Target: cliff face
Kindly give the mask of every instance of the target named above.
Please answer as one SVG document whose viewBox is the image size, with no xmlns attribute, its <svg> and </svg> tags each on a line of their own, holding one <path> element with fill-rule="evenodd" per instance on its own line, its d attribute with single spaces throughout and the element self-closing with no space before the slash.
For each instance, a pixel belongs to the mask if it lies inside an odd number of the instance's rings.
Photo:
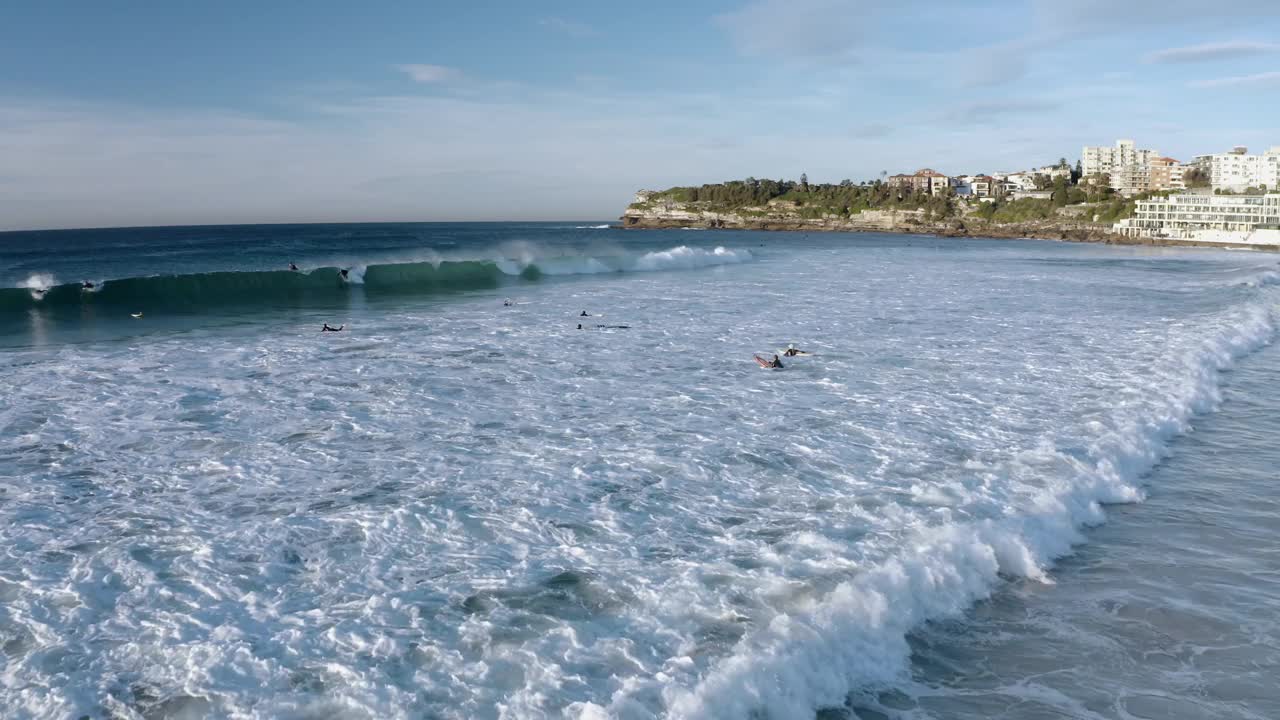
<svg viewBox="0 0 1280 720">
<path fill-rule="evenodd" d="M 959 237 L 968 236 L 1006 238 L 1038 238 L 1086 242 L 1102 242 L 1128 244 L 1152 244 L 1145 241 L 1115 235 L 1107 228 L 1085 222 L 1073 217 L 1062 217 L 1054 220 L 1013 223 L 995 223 L 972 217 L 928 220 L 924 210 L 868 210 L 848 216 L 827 215 L 819 217 L 804 217 L 795 204 L 775 201 L 761 207 L 745 207 L 731 212 L 719 212 L 703 209 L 694 204 L 681 202 L 642 190 L 621 217 L 622 227 L 633 229 L 696 228 L 830 232 L 892 232 L 930 234 Z"/>
</svg>

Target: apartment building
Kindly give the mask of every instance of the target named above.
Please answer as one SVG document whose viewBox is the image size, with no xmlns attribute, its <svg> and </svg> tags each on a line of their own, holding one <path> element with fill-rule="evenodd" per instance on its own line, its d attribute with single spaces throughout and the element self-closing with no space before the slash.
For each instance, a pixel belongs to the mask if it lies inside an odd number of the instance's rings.
<svg viewBox="0 0 1280 720">
<path fill-rule="evenodd" d="M 1212 188 L 1216 190 L 1242 191 L 1250 187 L 1264 187 L 1270 190 L 1274 190 L 1280 187 L 1280 146 L 1273 147 L 1261 155 L 1250 155 L 1245 146 L 1236 146 L 1230 152 L 1197 156 L 1194 162 L 1195 167 L 1202 169 L 1209 177 Z"/>
<path fill-rule="evenodd" d="M 1247 233 L 1262 228 L 1280 228 L 1280 192 L 1264 195 L 1216 195 L 1182 194 L 1139 201 L 1133 217 L 1115 224 L 1114 230 L 1123 235 L 1145 237 L 1191 238 L 1199 231 L 1221 231 Z"/>
<path fill-rule="evenodd" d="M 1166 157 L 1159 157 L 1150 161 L 1148 176 L 1148 189 L 1154 191 L 1181 190 L 1185 189 L 1184 175 L 1185 169 L 1178 160 Z"/>
<path fill-rule="evenodd" d="M 887 183 L 894 187 L 910 187 L 920 193 L 937 194 L 947 191 L 952 185 L 949 177 L 929 168 L 924 168 L 911 175 L 895 175 L 888 178 Z"/>
<path fill-rule="evenodd" d="M 1116 171 L 1127 166 L 1148 164 L 1150 160 L 1160 156 L 1156 150 L 1146 149 L 1137 149 L 1133 140 L 1122 139 L 1117 141 L 1114 147 L 1098 146 L 1087 146 L 1083 148 L 1082 159 L 1082 171 L 1085 176 L 1101 173 L 1114 175 Z"/>
</svg>

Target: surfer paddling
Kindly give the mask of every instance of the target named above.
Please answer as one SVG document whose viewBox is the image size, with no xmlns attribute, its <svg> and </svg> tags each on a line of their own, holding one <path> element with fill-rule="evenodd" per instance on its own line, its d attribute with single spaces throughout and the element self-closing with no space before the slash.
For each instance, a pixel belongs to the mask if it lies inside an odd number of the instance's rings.
<svg viewBox="0 0 1280 720">
<path fill-rule="evenodd" d="M 298 266 L 294 263 L 290 262 L 289 265 L 289 270 L 292 271 L 297 271 L 299 270 Z"/>
<path fill-rule="evenodd" d="M 343 330 L 346 324 L 341 325 L 336 328 L 334 328 L 325 323 L 322 328 L 321 332 L 339 332 Z"/>
<path fill-rule="evenodd" d="M 804 356 L 810 355 L 811 353 L 797 349 L 793 344 L 788 344 L 787 350 L 783 351 L 782 355 L 787 357 Z"/>
<path fill-rule="evenodd" d="M 783 369 L 784 365 L 777 354 L 774 354 L 772 360 L 767 360 L 758 355 L 753 356 L 756 362 L 763 368 L 776 369 Z"/>
</svg>

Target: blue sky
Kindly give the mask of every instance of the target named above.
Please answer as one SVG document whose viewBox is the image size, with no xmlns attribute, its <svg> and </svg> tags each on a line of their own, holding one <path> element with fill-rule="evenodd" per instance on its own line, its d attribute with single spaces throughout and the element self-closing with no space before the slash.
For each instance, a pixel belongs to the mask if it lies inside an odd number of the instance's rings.
<svg viewBox="0 0 1280 720">
<path fill-rule="evenodd" d="M 953 174 L 1010 170 L 1079 156 L 1081 146 L 1129 137 L 1179 159 L 1243 144 L 1257 151 L 1280 143 L 1280 3 L 1275 0 L 971 0 L 718 0 L 714 2 L 391 2 L 315 2 L 17 2 L 6 9 L 0 37 L 0 229 L 231 222 L 524 219 L 608 219 L 619 214 L 635 190 L 751 176 L 857 180 L 928 166 Z"/>
</svg>

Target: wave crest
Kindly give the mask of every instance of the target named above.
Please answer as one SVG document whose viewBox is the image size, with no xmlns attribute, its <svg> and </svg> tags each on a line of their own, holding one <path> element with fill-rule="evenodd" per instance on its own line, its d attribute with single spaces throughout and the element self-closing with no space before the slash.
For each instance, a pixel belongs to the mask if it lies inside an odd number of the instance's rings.
<svg viewBox="0 0 1280 720">
<path fill-rule="evenodd" d="M 499 259 L 418 260 L 350 265 L 344 268 L 329 266 L 300 271 L 234 271 L 123 278 L 96 282 L 90 292 L 77 283 L 59 285 L 52 275 L 37 272 L 14 288 L 0 288 L 0 313 L 20 311 L 39 306 L 65 306 L 86 303 L 127 306 L 132 310 L 162 311 L 176 308 L 193 309 L 209 305 L 294 303 L 344 293 L 351 286 L 361 286 L 366 294 L 424 294 L 496 288 L 505 284 L 536 281 L 543 277 L 694 269 L 749 261 L 751 253 L 718 247 L 711 251 L 683 246 L 637 256 L 624 253 L 596 256 L 584 255 L 540 256 L 537 248 L 521 245 L 503 249 Z"/>
</svg>

